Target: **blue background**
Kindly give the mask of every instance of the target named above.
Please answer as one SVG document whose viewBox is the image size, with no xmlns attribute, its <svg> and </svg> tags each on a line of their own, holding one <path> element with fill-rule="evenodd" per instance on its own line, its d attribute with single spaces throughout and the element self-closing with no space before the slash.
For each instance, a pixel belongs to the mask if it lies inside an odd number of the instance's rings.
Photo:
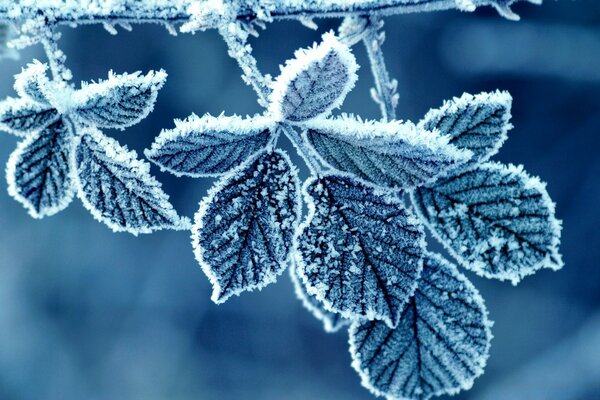
<svg viewBox="0 0 600 400">
<path fill-rule="evenodd" d="M 346 333 L 327 334 L 296 299 L 287 274 L 260 292 L 245 293 L 218 307 L 210 301 L 211 286 L 194 259 L 187 232 L 163 232 L 137 237 L 114 233 L 94 220 L 76 199 L 66 211 L 44 220 L 31 220 L 21 205 L 0 190 L 0 400 L 134 399 L 370 399 L 350 364 Z M 473 13 L 445 12 L 387 17 L 385 50 L 389 71 L 399 82 L 399 118 L 417 121 L 430 108 L 462 93 L 506 89 L 514 95 L 513 129 L 497 160 L 525 165 L 526 170 L 548 182 L 548 188 L 564 226 L 562 248 L 566 265 L 559 273 L 544 270 L 515 287 L 507 283 L 483 280 L 467 273 L 481 291 L 495 324 L 493 345 L 486 373 L 459 399 L 600 400 L 600 156 L 600 6 L 596 0 L 548 1 L 541 7 L 521 3 L 515 8 L 524 18 L 518 23 L 503 20 L 488 8 Z M 129 130 L 105 132 L 138 151 L 148 147 L 162 128 L 172 128 L 174 119 L 202 113 L 251 114 L 262 111 L 252 90 L 242 82 L 237 64 L 227 56 L 225 45 L 215 31 L 172 37 L 160 26 L 148 25 L 112 37 L 98 25 L 64 29 L 62 45 L 76 81 L 105 78 L 109 69 L 119 72 L 164 68 L 170 75 L 151 116 Z M 291 21 L 273 23 L 252 43 L 261 69 L 274 75 L 296 48 L 310 45 L 322 32 L 336 27 L 340 20 L 320 20 L 318 33 Z M 212 181 L 205 179 L 176 178 L 151 167 L 181 214 L 192 216 Z M 361 43 L 354 48 L 361 67 L 359 82 L 341 109 L 378 119 L 380 112 L 367 93 L 373 82 Z M 34 58 L 46 61 L 39 46 L 21 52 L 21 61 L 5 60 L 0 63 L 0 97 L 12 95 L 13 75 Z M 0 137 L 0 161 L 5 162 L 18 141 L 4 133 Z M 294 154 L 305 178 L 307 171 Z"/>
</svg>

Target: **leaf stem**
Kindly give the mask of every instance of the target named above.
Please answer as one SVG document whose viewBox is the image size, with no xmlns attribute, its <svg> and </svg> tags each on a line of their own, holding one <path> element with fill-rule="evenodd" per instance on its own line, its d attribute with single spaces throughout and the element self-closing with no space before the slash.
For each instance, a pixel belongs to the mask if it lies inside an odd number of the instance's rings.
<svg viewBox="0 0 600 400">
<path fill-rule="evenodd" d="M 56 32 L 54 25 L 49 25 L 45 31 L 40 41 L 43 47 L 49 63 L 51 75 L 54 80 L 65 81 L 72 79 L 72 72 L 65 65 L 66 56 L 62 50 L 57 46 L 57 41 L 60 37 L 60 33 Z"/>
</svg>

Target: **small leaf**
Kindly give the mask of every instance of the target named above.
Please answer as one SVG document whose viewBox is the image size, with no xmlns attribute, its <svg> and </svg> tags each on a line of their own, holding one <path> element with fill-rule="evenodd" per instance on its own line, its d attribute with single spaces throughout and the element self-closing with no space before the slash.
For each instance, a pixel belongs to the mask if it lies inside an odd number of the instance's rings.
<svg viewBox="0 0 600 400">
<path fill-rule="evenodd" d="M 49 104 L 44 91 L 49 82 L 46 75 L 47 65 L 35 60 L 26 66 L 19 74 L 15 75 L 15 79 L 14 88 L 18 95 L 23 98 L 28 98 L 33 101 L 43 104 Z"/>
<path fill-rule="evenodd" d="M 525 277 L 544 267 L 555 269 L 562 267 L 562 261 L 558 249 L 560 239 L 561 223 L 555 219 L 555 207 L 549 197 L 544 184 L 525 173 L 521 167 L 491 163 L 486 163 L 473 170 L 437 182 L 434 186 L 419 188 L 412 195 L 413 204 L 433 233 L 456 259 L 467 268 L 485 277 L 511 281 L 515 284 Z"/>
<path fill-rule="evenodd" d="M 409 213 L 398 198 L 379 193 L 375 189 L 346 176 L 326 175 L 306 182 L 304 189 L 305 200 L 309 209 L 307 220 L 301 227 L 297 239 L 297 272 L 308 292 L 322 302 L 326 310 L 339 313 L 347 319 L 363 318 L 384 320 L 390 327 L 397 324 L 401 309 L 414 291 L 422 266 L 422 256 L 425 244 L 423 230 L 418 220 Z"/>
<path fill-rule="evenodd" d="M 303 305 L 312 315 L 323 323 L 324 330 L 329 333 L 334 333 L 349 325 L 351 321 L 342 317 L 340 314 L 331 312 L 325 309 L 322 303 L 313 296 L 308 293 L 303 283 L 299 279 L 295 270 L 295 266 L 290 268 L 290 274 L 292 282 L 294 286 L 296 295 Z"/>
<path fill-rule="evenodd" d="M 29 133 L 42 129 L 47 126 L 56 121 L 59 117 L 57 110 L 48 105 L 37 103 L 27 99 L 17 99 L 9 98 L 0 103 L 0 129 L 16 135 L 23 136 Z"/>
<path fill-rule="evenodd" d="M 475 379 L 482 374 L 488 357 L 491 338 L 490 323 L 487 317 L 487 311 L 479 294 L 472 284 L 449 263 L 437 255 L 431 254 L 425 258 L 422 276 L 414 296 L 404 308 L 397 329 L 391 329 L 382 322 L 375 321 L 355 322 L 350 329 L 350 350 L 353 360 L 353 366 L 362 378 L 362 384 L 376 395 L 394 399 L 425 399 L 446 394 L 455 394 L 462 390 L 470 389 Z"/>
<path fill-rule="evenodd" d="M 111 72 L 107 80 L 97 83 L 84 84 L 81 90 L 75 92 L 74 108 L 77 114 L 87 122 L 99 128 L 116 128 L 123 129 L 137 123 L 146 117 L 152 110 L 157 97 L 158 90 L 162 88 L 166 79 L 166 74 L 163 70 L 156 72 L 152 71 L 144 76 L 139 73 L 116 75 Z"/>
<path fill-rule="evenodd" d="M 136 235 L 163 229 L 189 230 L 189 220 L 179 217 L 168 200 L 168 196 L 162 191 L 160 183 L 150 175 L 148 163 L 138 160 L 135 152 L 121 146 L 113 139 L 105 136 L 97 130 L 89 129 L 82 136 L 76 152 L 76 160 L 79 190 L 78 194 L 84 205 L 92 214 L 94 218 L 110 227 L 114 232 L 123 231 Z"/>
<path fill-rule="evenodd" d="M 8 191 L 10 195 L 23 204 L 33 218 L 41 218 L 52 215 L 66 208 L 73 198 L 74 190 L 71 167 L 71 159 L 74 146 L 74 136 L 73 129 L 69 121 L 60 119 L 44 129 L 31 135 L 21 142 L 10 157 L 7 166 Z"/>
<path fill-rule="evenodd" d="M 511 114 L 512 98 L 508 92 L 497 91 L 492 93 L 482 93 L 474 96 L 466 93 L 461 97 L 445 102 L 441 108 L 429 111 L 419 125 L 422 129 L 430 131 L 436 129 L 442 134 L 450 136 L 450 144 L 462 149 L 472 150 L 473 156 L 467 163 L 461 165 L 457 168 L 462 171 L 486 161 L 496 154 L 507 138 L 507 132 L 513 127 L 510 123 Z M 453 173 L 459 173 L 456 169 Z"/>
<path fill-rule="evenodd" d="M 251 118 L 243 119 L 237 116 L 229 117 L 224 116 L 214 117 L 206 115 L 201 118 L 194 115 L 184 121 L 175 121 L 177 128 L 170 130 L 163 130 L 152 145 L 152 148 L 145 152 L 146 157 L 159 166 L 177 176 L 185 176 L 198 177 L 219 175 L 237 167 L 252 155 L 265 148 L 274 128 L 273 124 L 270 119 L 258 116 Z"/>
<path fill-rule="evenodd" d="M 447 137 L 440 136 L 433 132 L 418 129 L 411 123 L 393 122 L 362 121 L 350 115 L 342 118 L 330 119 L 318 119 L 307 124 L 306 138 L 326 163 L 338 170 L 351 173 L 360 178 L 382 186 L 394 188 L 407 188 L 421 185 L 434 180 L 451 168 L 468 160 L 471 154 L 468 150 L 461 150 L 449 144 Z"/>
<path fill-rule="evenodd" d="M 356 72 L 358 68 L 355 58 L 348 47 L 340 42 L 332 33 L 326 33 L 321 43 L 310 48 L 296 51 L 294 59 L 288 60 L 280 75 L 275 81 L 271 98 L 270 111 L 276 120 L 286 120 L 294 122 L 301 122 L 329 114 L 331 110 L 340 106 L 348 92 L 352 89 L 357 79 Z"/>
<path fill-rule="evenodd" d="M 216 303 L 223 303 L 233 295 L 238 295 L 242 292 L 260 289 L 276 280 L 286 267 L 293 238 L 300 212 L 297 173 L 286 154 L 278 150 L 262 152 L 219 181 L 202 201 L 195 218 L 195 224 L 192 231 L 192 241 L 197 259 L 213 286 L 212 300 Z"/>
</svg>

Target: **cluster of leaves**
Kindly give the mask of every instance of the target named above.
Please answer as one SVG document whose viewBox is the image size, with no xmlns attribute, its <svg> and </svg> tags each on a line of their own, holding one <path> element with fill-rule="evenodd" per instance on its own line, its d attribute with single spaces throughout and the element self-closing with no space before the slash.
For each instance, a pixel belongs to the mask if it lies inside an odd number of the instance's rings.
<svg viewBox="0 0 600 400">
<path fill-rule="evenodd" d="M 213 286 L 212 300 L 220 304 L 232 296 L 273 284 L 288 266 L 299 299 L 332 332 L 349 325 L 351 356 L 364 385 L 375 394 L 400 399 L 423 399 L 468 389 L 482 372 L 488 356 L 491 334 L 487 311 L 478 292 L 453 263 L 426 249 L 425 226 L 445 247 L 458 264 L 481 275 L 515 283 L 542 268 L 558 269 L 563 265 L 558 251 L 560 225 L 544 185 L 518 167 L 488 161 L 507 139 L 512 98 L 505 92 L 466 94 L 430 111 L 419 123 L 396 121 L 365 121 L 354 115 L 332 116 L 356 82 L 358 66 L 350 49 L 329 32 L 318 45 L 298 50 L 271 85 L 265 112 L 251 117 L 195 115 L 162 132 L 144 155 L 162 169 L 178 176 L 219 178 L 200 205 L 193 225 L 176 213 L 156 180 L 149 173 L 149 165 L 100 131 L 103 127 L 123 129 L 140 121 L 150 112 L 166 76 L 164 72 L 111 75 L 103 82 L 84 84 L 78 91 L 60 79 L 48 80 L 45 65 L 35 61 L 16 76 L 15 89 L 20 98 L 5 100 L 0 106 L 0 128 L 24 138 L 8 161 L 7 174 L 9 191 L 36 219 L 64 210 L 76 193 L 93 216 L 113 229 L 138 234 L 165 228 L 192 230 L 192 242 L 196 258 Z M 282 132 L 289 136 L 310 165 L 313 176 L 301 185 L 296 168 L 286 153 L 275 146 Z M 302 197 L 309 211 L 302 217 Z"/>
</svg>

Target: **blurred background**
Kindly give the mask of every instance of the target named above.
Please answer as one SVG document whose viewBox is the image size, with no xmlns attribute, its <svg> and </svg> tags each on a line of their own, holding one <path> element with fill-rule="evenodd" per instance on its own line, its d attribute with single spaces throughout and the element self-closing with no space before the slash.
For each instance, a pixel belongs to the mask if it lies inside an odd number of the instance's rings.
<svg viewBox="0 0 600 400">
<path fill-rule="evenodd" d="M 76 199 L 67 210 L 45 220 L 34 220 L 4 190 L 0 190 L 0 400 L 239 399 L 372 399 L 350 365 L 346 331 L 328 335 L 296 299 L 287 273 L 260 292 L 245 293 L 218 307 L 210 301 L 211 288 L 193 256 L 188 232 L 163 232 L 137 237 L 114 233 L 94 220 Z M 439 12 L 386 18 L 386 59 L 391 75 L 399 81 L 399 117 L 416 121 L 430 108 L 463 93 L 508 89 L 514 97 L 513 129 L 497 160 L 525 165 L 527 171 L 544 179 L 564 224 L 562 250 L 566 267 L 558 272 L 543 270 L 516 286 L 469 276 L 482 293 L 495 324 L 491 355 L 485 375 L 476 381 L 474 388 L 456 399 L 600 400 L 600 102 L 600 3 L 596 0 L 546 1 L 541 7 L 519 3 L 514 9 L 523 17 L 520 23 L 503 20 L 490 8 L 475 13 Z M 215 31 L 174 37 L 157 25 L 143 25 L 113 37 L 97 25 L 65 30 L 61 44 L 76 82 L 106 77 L 109 69 L 120 72 L 163 68 L 170 74 L 153 113 L 140 124 L 125 131 L 106 132 L 140 153 L 163 128 L 173 128 L 173 119 L 195 114 L 252 114 L 261 111 L 253 91 L 242 82 L 237 65 L 227 56 L 225 45 Z M 274 75 L 296 48 L 309 45 L 341 21 L 319 20 L 319 31 L 311 31 L 293 21 L 272 23 L 252 44 L 261 69 Z M 181 214 L 191 216 L 212 182 L 207 179 L 176 178 L 151 167 Z M 373 82 L 361 43 L 354 48 L 361 67 L 359 82 L 341 110 L 379 119 L 379 110 L 367 93 Z M 39 46 L 20 52 L 21 59 L 0 62 L 0 98 L 13 94 L 12 76 L 34 58 L 46 61 Z M 0 160 L 5 163 L 18 140 L 4 133 L 0 137 Z M 295 155 L 304 176 L 308 172 Z"/>
</svg>

